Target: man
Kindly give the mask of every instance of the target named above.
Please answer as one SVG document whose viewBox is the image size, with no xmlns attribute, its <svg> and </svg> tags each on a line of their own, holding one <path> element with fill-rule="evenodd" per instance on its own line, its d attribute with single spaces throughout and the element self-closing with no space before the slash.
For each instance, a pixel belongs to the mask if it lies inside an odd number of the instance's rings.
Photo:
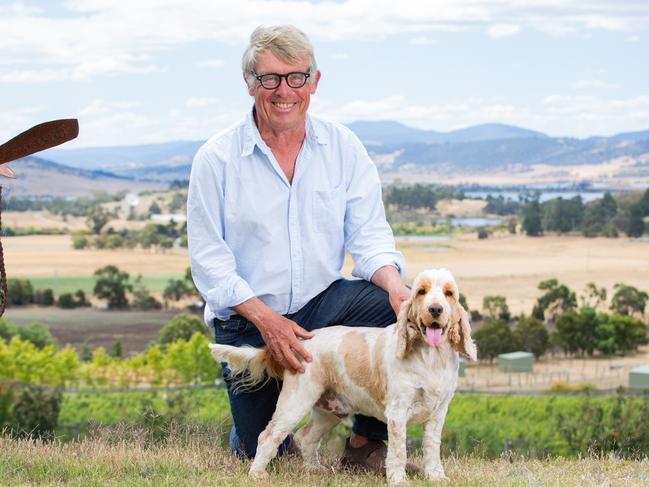
<svg viewBox="0 0 649 487">
<path fill-rule="evenodd" d="M 235 345 L 268 346 L 277 360 L 294 373 L 304 373 L 303 362 L 312 360 L 300 342 L 311 338 L 315 329 L 335 325 L 364 326 L 386 326 L 394 322 L 400 305 L 410 294 L 400 279 L 404 271 L 403 255 L 395 250 L 393 235 L 385 218 L 378 172 L 357 137 L 345 127 L 307 115 L 311 95 L 315 94 L 320 78 L 310 41 L 301 31 L 291 26 L 257 27 L 243 56 L 243 76 L 255 104 L 245 121 L 209 139 L 199 150 L 193 162 L 188 195 L 188 238 L 193 279 L 206 301 L 205 320 L 215 328 L 215 342 Z M 231 448 L 241 457 L 254 457 L 259 436 L 274 413 L 280 385 L 274 381 L 255 391 L 232 390 L 228 370 L 224 369 L 234 424 L 230 437 Z M 385 454 L 386 426 L 375 419 L 357 416 L 342 463 L 381 470 Z M 344 280 L 340 274 L 346 249 L 356 262 L 352 274 L 360 280 Z M 292 446 L 290 436 L 279 449 L 281 454 Z"/>
</svg>

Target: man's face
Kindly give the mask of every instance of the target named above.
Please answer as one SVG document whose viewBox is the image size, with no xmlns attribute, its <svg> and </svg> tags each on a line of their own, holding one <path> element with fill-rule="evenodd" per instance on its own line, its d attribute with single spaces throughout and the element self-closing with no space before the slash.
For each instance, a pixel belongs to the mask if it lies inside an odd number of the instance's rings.
<svg viewBox="0 0 649 487">
<path fill-rule="evenodd" d="M 274 89 L 267 89 L 261 86 L 260 82 L 256 79 L 253 88 L 249 88 L 249 95 L 254 96 L 257 116 L 257 122 L 260 133 L 269 130 L 276 132 L 296 128 L 304 123 L 305 117 L 310 101 L 310 95 L 315 93 L 320 76 L 320 72 L 316 70 L 301 88 L 292 88 L 287 85 L 286 79 L 282 78 L 278 87 Z M 292 72 L 306 72 L 308 67 L 306 60 L 297 64 L 289 64 L 279 59 L 271 51 L 267 50 L 258 55 L 255 68 L 256 74 L 266 74 L 270 73 L 285 74 Z"/>
</svg>

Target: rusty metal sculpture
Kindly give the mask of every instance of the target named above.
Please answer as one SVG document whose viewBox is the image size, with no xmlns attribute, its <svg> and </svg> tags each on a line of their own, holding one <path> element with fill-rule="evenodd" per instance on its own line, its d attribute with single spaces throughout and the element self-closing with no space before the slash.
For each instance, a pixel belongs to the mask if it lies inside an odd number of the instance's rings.
<svg viewBox="0 0 649 487">
<path fill-rule="evenodd" d="M 37 125 L 23 132 L 0 146 L 0 175 L 10 178 L 16 177 L 13 171 L 6 163 L 64 143 L 77 137 L 79 132 L 78 119 L 62 119 L 47 122 Z M 2 316 L 6 307 L 8 294 L 3 249 L 0 241 L 0 277 L 1 281 L 0 294 L 0 316 Z M 0 232 L 1 230 L 2 192 L 2 187 L 0 184 Z"/>
</svg>

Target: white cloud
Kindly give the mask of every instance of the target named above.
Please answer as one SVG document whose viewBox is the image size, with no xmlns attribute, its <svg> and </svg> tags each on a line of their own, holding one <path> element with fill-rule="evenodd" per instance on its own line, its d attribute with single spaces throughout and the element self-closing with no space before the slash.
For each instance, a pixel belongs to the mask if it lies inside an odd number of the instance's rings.
<svg viewBox="0 0 649 487">
<path fill-rule="evenodd" d="M 43 113 L 43 107 L 36 106 L 30 107 L 22 107 L 14 109 L 4 108 L 0 111 L 0 143 L 3 143 L 36 124 L 43 122 L 39 118 L 39 114 Z"/>
<path fill-rule="evenodd" d="M 298 25 L 318 42 L 329 40 L 374 40 L 397 34 L 411 35 L 414 42 L 427 41 L 431 33 L 485 30 L 492 37 L 512 36 L 519 32 L 522 26 L 553 34 L 602 30 L 636 34 L 649 30 L 649 11 L 641 1 L 619 5 L 605 0 L 594 0 L 586 7 L 579 0 L 506 0 L 495 2 L 488 0 L 443 0 L 436 2 L 422 2 L 418 0 L 349 0 L 341 2 L 316 2 L 285 0 L 242 0 L 238 2 L 207 0 L 181 0 L 122 2 L 110 0 L 69 0 L 63 3 L 65 15 L 50 16 L 21 2 L 2 7 L 0 19 L 0 64 L 30 62 L 39 68 L 5 74 L 5 80 L 26 78 L 36 81 L 59 79 L 84 80 L 99 76 L 127 73 L 146 73 L 161 69 L 148 59 L 157 52 L 196 42 L 218 42 L 244 44 L 253 28 L 261 23 L 268 24 L 289 22 Z M 212 60 L 210 68 L 220 67 L 219 60 Z"/>
<path fill-rule="evenodd" d="M 513 24 L 496 24 L 491 26 L 487 28 L 487 33 L 490 37 L 495 38 L 509 37 L 518 34 L 520 30 L 520 26 Z"/>
<path fill-rule="evenodd" d="M 203 107 L 215 104 L 219 101 L 217 98 L 209 97 L 194 97 L 187 99 L 185 105 L 190 108 L 197 107 Z"/>
<path fill-rule="evenodd" d="M 649 95 L 623 99 L 610 99 L 589 95 L 570 96 L 566 95 L 550 95 L 541 100 L 531 100 L 526 104 L 518 104 L 476 97 L 468 98 L 455 102 L 436 104 L 422 104 L 401 95 L 369 100 L 357 100 L 343 104 L 313 97 L 312 112 L 343 123 L 348 123 L 358 120 L 397 120 L 410 126 L 431 130 L 446 131 L 484 123 L 505 123 L 536 130 L 552 135 L 586 137 L 598 134 L 605 135 L 649 127 Z"/>
<path fill-rule="evenodd" d="M 198 67 L 202 68 L 217 69 L 222 68 L 225 64 L 223 60 L 219 59 L 209 59 L 196 63 Z"/>
</svg>

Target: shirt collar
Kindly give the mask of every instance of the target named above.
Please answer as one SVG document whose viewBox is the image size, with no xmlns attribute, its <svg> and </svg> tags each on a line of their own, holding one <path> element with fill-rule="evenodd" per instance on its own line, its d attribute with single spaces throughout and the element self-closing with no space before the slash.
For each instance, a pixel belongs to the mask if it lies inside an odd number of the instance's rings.
<svg viewBox="0 0 649 487">
<path fill-rule="evenodd" d="M 244 124 L 244 133 L 242 139 L 241 156 L 250 156 L 254 151 L 255 146 L 262 148 L 266 146 L 259 132 L 254 119 L 255 109 L 254 104 L 252 109 L 248 112 Z M 312 119 L 307 112 L 305 122 L 305 139 L 310 143 L 317 143 L 325 146 L 328 142 L 328 138 L 326 133 L 319 124 L 314 124 Z"/>
</svg>

